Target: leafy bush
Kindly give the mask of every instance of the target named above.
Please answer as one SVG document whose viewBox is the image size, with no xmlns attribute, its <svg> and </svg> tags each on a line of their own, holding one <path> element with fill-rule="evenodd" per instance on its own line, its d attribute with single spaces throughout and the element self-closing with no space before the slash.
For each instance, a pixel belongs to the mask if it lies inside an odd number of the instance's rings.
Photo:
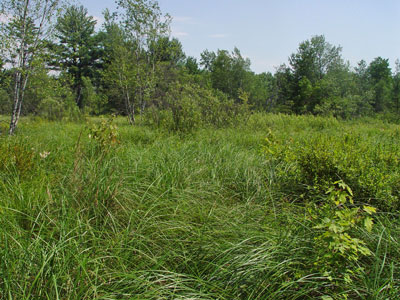
<svg viewBox="0 0 400 300">
<path fill-rule="evenodd" d="M 11 114 L 12 107 L 12 103 L 11 98 L 9 94 L 6 90 L 0 88 L 0 114 L 4 114 L 7 115 Z"/>
<path fill-rule="evenodd" d="M 106 110 L 107 101 L 107 97 L 103 94 L 99 94 L 96 90 L 91 81 L 90 78 L 84 76 L 82 79 L 83 83 L 82 96 L 82 102 L 85 108 L 85 112 L 90 113 L 88 114 L 98 115 L 102 113 Z"/>
<path fill-rule="evenodd" d="M 64 108 L 63 104 L 56 100 L 52 98 L 47 98 L 42 101 L 41 102 L 38 109 L 39 111 L 39 116 L 48 120 L 54 121 L 57 120 L 62 120 L 62 119 L 64 115 Z"/>
<path fill-rule="evenodd" d="M 344 119 L 350 119 L 356 117 L 372 115 L 373 111 L 373 107 L 370 103 L 370 99 L 366 99 L 360 96 L 356 95 L 352 95 L 346 98 L 340 97 L 334 97 L 326 99 L 322 99 L 324 100 L 314 108 L 314 113 L 320 115 L 328 116 L 332 116 Z"/>
<path fill-rule="evenodd" d="M 322 206 L 318 206 L 314 205 L 311 214 L 314 224 L 313 228 L 316 232 L 315 243 L 315 251 L 317 256 L 315 264 L 316 271 L 323 273 L 331 280 L 341 278 L 345 283 L 350 284 L 355 276 L 362 274 L 363 270 L 355 265 L 361 257 L 371 255 L 372 253 L 364 241 L 354 236 L 354 229 L 360 226 L 371 232 L 373 224 L 372 214 L 376 212 L 375 208 L 369 206 L 365 206 L 361 209 L 358 207 L 354 207 L 353 194 L 349 186 L 342 181 L 338 181 L 327 191 L 328 197 Z"/>
<path fill-rule="evenodd" d="M 292 126 L 292 132 L 286 131 L 282 132 L 277 128 L 270 133 L 264 144 L 264 151 L 267 161 L 277 166 L 276 173 L 280 176 L 277 182 L 277 189 L 297 199 L 316 199 L 327 190 L 332 182 L 343 180 L 353 188 L 354 198 L 357 202 L 369 203 L 385 211 L 396 211 L 400 206 L 400 170 L 399 166 L 400 158 L 400 144 L 397 137 L 396 130 L 386 130 L 373 128 L 364 124 L 360 125 L 357 132 L 353 132 L 338 122 L 331 122 L 327 119 L 309 117 L 308 122 L 303 122 L 299 116 L 297 126 Z M 297 196 L 301 194 L 303 198 Z"/>
<path fill-rule="evenodd" d="M 190 132 L 196 128 L 204 126 L 209 126 L 222 127 L 230 125 L 237 124 L 242 120 L 246 121 L 246 117 L 250 114 L 247 100 L 242 104 L 238 104 L 227 97 L 224 93 L 203 88 L 194 84 L 186 84 L 174 83 L 170 88 L 162 104 L 160 105 L 153 105 L 148 109 L 146 117 L 147 123 L 157 127 L 161 127 L 173 131 L 186 132 Z"/>
<path fill-rule="evenodd" d="M 43 100 L 42 100 L 38 107 L 38 115 L 43 118 L 47 120 L 54 121 L 68 120 L 69 121 L 76 121 L 81 120 L 82 116 L 78 108 L 75 104 L 71 99 L 67 99 L 63 102 L 59 99 L 49 97 Z"/>
<path fill-rule="evenodd" d="M 96 143 L 97 148 L 99 148 L 100 152 L 109 152 L 110 149 L 114 147 L 119 143 L 118 136 L 118 130 L 117 132 L 118 127 L 113 123 L 114 119 L 114 116 L 110 116 L 107 120 L 103 119 L 101 120 L 100 124 L 89 124 L 88 127 L 89 133 L 88 137 Z"/>
</svg>

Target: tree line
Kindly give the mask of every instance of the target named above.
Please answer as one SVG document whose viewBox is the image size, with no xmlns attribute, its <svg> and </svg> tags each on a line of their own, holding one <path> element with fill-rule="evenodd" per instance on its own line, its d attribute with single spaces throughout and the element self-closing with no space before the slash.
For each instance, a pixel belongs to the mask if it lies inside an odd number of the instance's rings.
<svg viewBox="0 0 400 300">
<path fill-rule="evenodd" d="M 239 49 L 202 52 L 199 60 L 185 54 L 179 40 L 170 36 L 171 17 L 161 11 L 156 0 L 116 0 L 117 10 L 112 12 L 108 10 L 104 11 L 104 23 L 96 31 L 96 21 L 83 6 L 71 5 L 60 0 L 5 0 L 1 5 L 0 43 L 0 114 L 11 115 L 9 134 L 15 133 L 20 115 L 34 114 L 50 119 L 77 118 L 85 114 L 98 115 L 113 113 L 126 116 L 131 124 L 137 123 L 137 118 L 158 126 L 166 126 L 174 130 L 189 128 L 202 123 L 208 123 L 220 126 L 242 119 L 252 111 L 262 111 L 298 114 L 328 115 L 345 118 L 383 114 L 397 118 L 400 112 L 400 64 L 397 60 L 394 72 L 390 68 L 388 59 L 378 57 L 368 64 L 362 59 L 355 68 L 343 59 L 341 47 L 329 44 L 323 35 L 315 36 L 301 43 L 285 64 L 280 65 L 274 74 L 267 72 L 259 74 L 252 73 L 250 60 L 242 55 Z"/>
</svg>

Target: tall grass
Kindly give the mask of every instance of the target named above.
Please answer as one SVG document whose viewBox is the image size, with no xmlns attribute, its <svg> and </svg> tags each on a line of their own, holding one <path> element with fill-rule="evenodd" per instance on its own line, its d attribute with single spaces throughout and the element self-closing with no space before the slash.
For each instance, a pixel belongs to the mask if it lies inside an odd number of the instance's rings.
<svg viewBox="0 0 400 300">
<path fill-rule="evenodd" d="M 374 253 L 356 262 L 364 269 L 351 284 L 337 284 L 315 270 L 314 233 L 307 216 L 307 209 L 297 192 L 301 181 L 291 181 L 293 187 L 281 181 L 291 179 L 290 174 L 298 174 L 298 161 L 284 160 L 264 150 L 265 140 L 272 131 L 278 146 L 291 139 L 302 141 L 317 134 L 338 136 L 344 132 L 364 138 L 363 143 L 370 143 L 374 149 L 380 145 L 386 149 L 397 149 L 397 126 L 380 122 L 343 123 L 333 119 L 276 115 L 255 115 L 245 124 L 237 128 L 213 129 L 200 129 L 188 135 L 178 135 L 141 126 L 131 127 L 121 119 L 117 119 L 119 143 L 105 153 L 91 138 L 85 124 L 40 122 L 28 119 L 23 121 L 17 136 L 0 138 L 0 268 L 0 299 L 318 299 L 326 295 L 338 300 L 346 294 L 351 299 L 397 299 L 399 294 L 400 229 L 397 212 L 386 213 L 381 209 L 372 234 L 360 228 L 356 233 Z"/>
</svg>

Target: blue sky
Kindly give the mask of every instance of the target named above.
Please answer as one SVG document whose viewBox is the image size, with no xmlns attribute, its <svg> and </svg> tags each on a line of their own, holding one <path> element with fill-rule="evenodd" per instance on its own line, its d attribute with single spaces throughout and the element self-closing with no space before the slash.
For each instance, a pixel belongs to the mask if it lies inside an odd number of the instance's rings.
<svg viewBox="0 0 400 300">
<path fill-rule="evenodd" d="M 250 58 L 252 65 L 252 70 L 258 73 L 267 71 L 274 72 L 276 67 L 287 62 L 289 55 L 295 52 L 300 42 L 310 38 L 314 35 L 324 34 L 327 41 L 334 45 L 339 45 L 343 47 L 342 56 L 354 66 L 360 59 L 365 59 L 368 63 L 376 57 L 389 58 L 392 68 L 396 59 L 400 57 L 400 0 L 256 0 L 158 0 L 163 13 L 169 13 L 174 19 L 172 23 L 172 35 L 179 38 L 187 55 L 198 57 L 202 51 L 206 49 L 214 51 L 221 49 L 233 50 L 235 46 L 239 48 L 243 56 Z M 81 3 L 88 8 L 90 14 L 101 20 L 101 11 L 107 7 L 111 8 L 115 7 L 113 0 L 96 1 L 92 0 L 82 0 Z"/>
</svg>

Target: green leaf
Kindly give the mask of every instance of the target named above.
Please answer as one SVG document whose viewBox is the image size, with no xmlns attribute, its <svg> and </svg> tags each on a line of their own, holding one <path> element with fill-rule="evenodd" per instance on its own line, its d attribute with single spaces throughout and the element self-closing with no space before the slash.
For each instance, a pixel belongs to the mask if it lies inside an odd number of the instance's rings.
<svg viewBox="0 0 400 300">
<path fill-rule="evenodd" d="M 339 231 L 337 225 L 334 223 L 332 223 L 331 225 L 330 223 L 329 230 L 334 232 L 337 233 Z"/>
<path fill-rule="evenodd" d="M 366 228 L 368 232 L 371 232 L 372 231 L 373 221 L 371 217 L 366 217 L 364 221 L 365 228 Z"/>
<path fill-rule="evenodd" d="M 375 207 L 367 206 L 363 206 L 364 211 L 371 215 L 375 213 L 376 213 L 377 209 Z"/>
</svg>

